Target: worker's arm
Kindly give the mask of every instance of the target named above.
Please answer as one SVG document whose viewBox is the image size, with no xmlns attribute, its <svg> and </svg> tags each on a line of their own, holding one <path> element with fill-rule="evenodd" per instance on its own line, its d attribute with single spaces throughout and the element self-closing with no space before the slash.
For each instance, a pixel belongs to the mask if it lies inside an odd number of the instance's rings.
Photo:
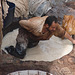
<svg viewBox="0 0 75 75">
<path fill-rule="evenodd" d="M 60 38 L 64 39 L 65 31 L 62 27 L 58 24 L 56 29 L 54 33 L 54 35 Z"/>
<path fill-rule="evenodd" d="M 75 44 L 75 41 L 66 31 L 64 37 L 68 39 L 74 44 Z"/>
<path fill-rule="evenodd" d="M 60 25 L 58 25 L 56 30 L 54 34 L 56 36 L 61 38 L 65 38 L 64 37 L 68 39 L 74 44 L 75 44 L 75 40 L 63 29 Z"/>
</svg>

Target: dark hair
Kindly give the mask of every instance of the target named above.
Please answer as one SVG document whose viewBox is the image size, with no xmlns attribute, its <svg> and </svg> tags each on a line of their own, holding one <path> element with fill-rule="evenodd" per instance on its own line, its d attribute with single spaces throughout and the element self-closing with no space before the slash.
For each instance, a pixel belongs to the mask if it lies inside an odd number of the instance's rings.
<svg viewBox="0 0 75 75">
<path fill-rule="evenodd" d="M 54 20 L 56 24 L 58 22 L 56 17 L 54 16 L 50 16 L 46 18 L 45 24 L 48 24 L 50 27 L 52 23 Z"/>
</svg>

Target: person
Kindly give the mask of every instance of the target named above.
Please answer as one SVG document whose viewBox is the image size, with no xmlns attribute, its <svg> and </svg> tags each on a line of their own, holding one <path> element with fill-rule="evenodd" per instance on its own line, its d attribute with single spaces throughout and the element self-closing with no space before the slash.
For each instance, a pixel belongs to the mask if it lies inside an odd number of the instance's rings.
<svg viewBox="0 0 75 75">
<path fill-rule="evenodd" d="M 27 48 L 31 48 L 36 46 L 39 42 L 41 40 L 49 40 L 50 39 L 52 35 L 54 35 L 60 38 L 64 39 L 64 37 L 68 39 L 74 44 L 75 44 L 75 40 L 61 27 L 58 23 L 57 18 L 54 16 L 44 16 L 42 17 L 34 17 L 30 19 L 26 20 L 20 20 L 19 23 L 21 26 L 19 29 L 19 33 L 17 37 L 16 42 L 17 42 L 15 48 L 12 46 L 5 48 L 9 54 L 10 54 L 16 57 L 23 59 L 26 54 L 26 52 Z"/>
</svg>

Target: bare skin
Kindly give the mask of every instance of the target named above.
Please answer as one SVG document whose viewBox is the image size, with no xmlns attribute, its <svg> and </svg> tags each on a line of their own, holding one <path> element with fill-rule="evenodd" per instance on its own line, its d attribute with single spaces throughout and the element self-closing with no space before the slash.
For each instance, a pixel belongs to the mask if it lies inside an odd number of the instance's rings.
<svg viewBox="0 0 75 75">
<path fill-rule="evenodd" d="M 69 39 L 73 44 L 75 44 L 75 40 L 66 32 L 65 34 L 65 38 Z"/>
<path fill-rule="evenodd" d="M 50 28 L 48 24 L 45 24 L 46 29 L 53 32 L 54 31 L 56 30 L 57 25 L 58 24 L 53 21 L 52 26 L 51 24 Z M 71 41 L 74 45 L 75 44 L 75 40 L 66 32 L 64 37 Z M 44 30 L 43 32 L 45 32 Z"/>
</svg>

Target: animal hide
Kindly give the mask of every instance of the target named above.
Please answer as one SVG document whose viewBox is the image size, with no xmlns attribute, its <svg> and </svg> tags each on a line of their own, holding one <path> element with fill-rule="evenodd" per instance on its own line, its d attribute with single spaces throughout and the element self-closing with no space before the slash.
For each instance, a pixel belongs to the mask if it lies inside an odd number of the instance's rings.
<svg viewBox="0 0 75 75">
<path fill-rule="evenodd" d="M 2 19 L 2 12 L 1 1 L 0 2 L 0 51 L 1 53 L 1 49 L 2 39 L 2 30 L 3 26 Z"/>
<path fill-rule="evenodd" d="M 70 41 L 67 39 L 61 40 L 63 39 L 57 38 L 59 37 L 52 36 L 49 40 L 41 41 L 38 43 L 38 45 L 33 48 L 28 48 L 26 52 L 26 55 L 22 61 L 26 61 L 30 60 L 35 61 L 50 61 L 48 62 L 53 61 L 62 57 L 65 55 L 69 54 L 72 50 L 73 49 L 73 45 L 72 45 L 71 41 Z M 11 45 L 13 45 L 15 48 L 16 42 L 16 38 L 18 34 L 18 30 L 19 29 L 15 30 L 14 31 L 9 33 L 6 35 L 5 36 L 2 41 L 2 48 L 1 46 L 2 50 L 3 50 L 7 53 L 5 49 L 5 47 L 7 47 Z"/>
<path fill-rule="evenodd" d="M 71 35 L 75 35 L 75 20 L 74 16 L 70 15 L 65 15 L 63 19 L 62 27 Z"/>
</svg>

